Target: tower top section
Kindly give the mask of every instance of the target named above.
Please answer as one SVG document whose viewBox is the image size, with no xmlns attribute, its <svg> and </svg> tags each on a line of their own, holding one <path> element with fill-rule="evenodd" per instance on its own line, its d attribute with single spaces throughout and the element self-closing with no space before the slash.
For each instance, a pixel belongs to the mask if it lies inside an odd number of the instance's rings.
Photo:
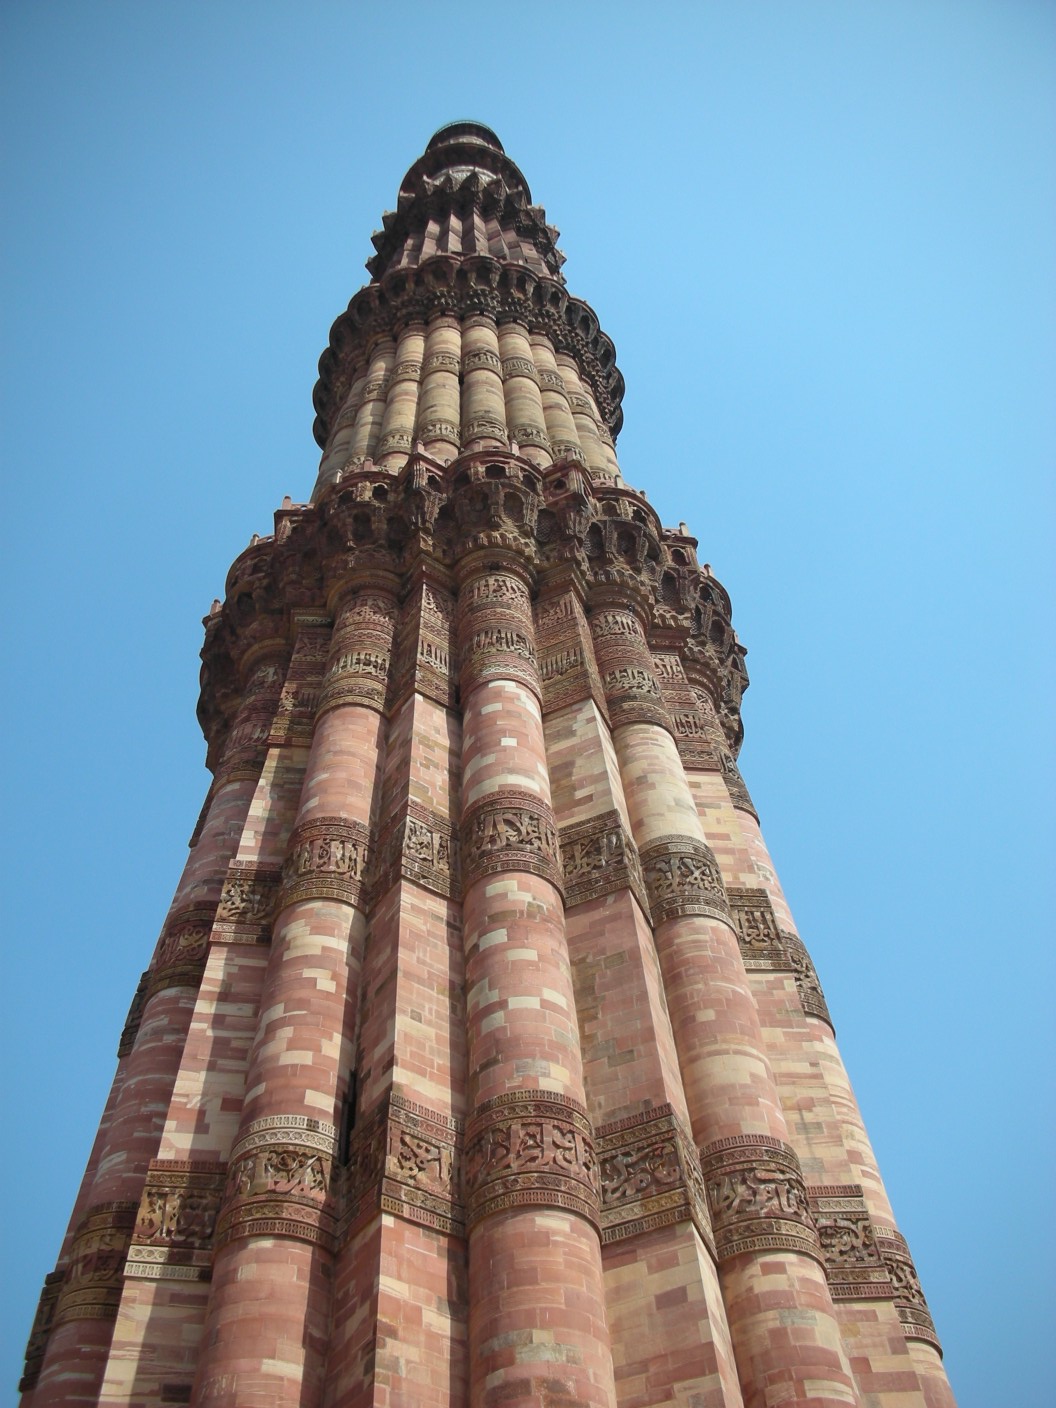
<svg viewBox="0 0 1056 1408">
<path fill-rule="evenodd" d="M 569 295 L 561 269 L 565 258 L 557 246 L 559 233 L 533 199 L 527 181 L 490 127 L 470 119 L 441 126 L 404 176 L 394 209 L 382 214 L 382 228 L 371 236 L 376 253 L 365 264 L 372 278 L 333 325 L 314 394 L 316 439 L 324 449 L 356 378 L 363 371 L 378 340 L 398 335 L 401 329 L 446 313 L 459 319 L 484 314 L 499 323 L 514 322 L 549 339 L 555 351 L 572 357 L 610 435 L 615 438 L 622 424 L 623 379 L 615 364 L 615 349 L 589 305 Z"/>
</svg>

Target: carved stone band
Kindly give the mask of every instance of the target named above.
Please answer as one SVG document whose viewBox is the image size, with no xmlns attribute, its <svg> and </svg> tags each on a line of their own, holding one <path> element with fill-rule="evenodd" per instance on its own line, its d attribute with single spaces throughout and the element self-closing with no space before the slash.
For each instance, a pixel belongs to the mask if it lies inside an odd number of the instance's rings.
<svg viewBox="0 0 1056 1408">
<path fill-rule="evenodd" d="M 362 908 L 364 891 L 368 883 L 372 848 L 368 828 L 361 823 L 338 817 L 320 817 L 296 826 L 291 836 L 288 854 L 282 869 L 281 907 L 306 899 L 332 899 Z"/>
<path fill-rule="evenodd" d="M 150 1279 L 207 1280 L 211 1263 L 213 1234 L 223 1195 L 227 1165 L 216 1163 L 154 1160 L 149 1168 L 125 1268 L 126 1278 Z"/>
<path fill-rule="evenodd" d="M 484 876 L 509 872 L 525 871 L 541 876 L 561 890 L 560 856 L 552 809 L 536 795 L 523 789 L 507 788 L 483 798 L 467 811 L 461 827 L 462 860 L 466 886 Z"/>
<path fill-rule="evenodd" d="M 826 1273 L 833 1299 L 890 1299 L 893 1293 L 890 1277 L 879 1252 L 874 1229 L 863 1198 L 861 1185 L 808 1186 L 808 1201 L 819 1236 Z"/>
<path fill-rule="evenodd" d="M 402 877 L 444 898 L 459 899 L 461 892 L 459 839 L 447 817 L 409 799 L 387 823 L 378 843 L 379 865 L 372 892 L 378 897 L 385 893 Z"/>
<path fill-rule="evenodd" d="M 602 1241 L 608 1243 L 688 1219 L 692 1220 L 705 1244 L 715 1252 L 702 1175 L 693 1144 L 668 1104 L 638 1115 L 604 1125 L 598 1128 L 597 1151 L 600 1172 Z"/>
<path fill-rule="evenodd" d="M 269 942 L 280 876 L 278 867 L 236 861 L 231 862 L 224 883 L 211 936 L 213 943 Z"/>
<path fill-rule="evenodd" d="M 413 1223 L 452 1235 L 463 1235 L 465 1220 L 461 1197 L 462 1122 L 430 1110 L 393 1092 L 385 1103 L 357 1128 L 350 1145 L 346 1171 L 345 1212 L 338 1241 L 342 1241 L 379 1209 Z"/>
<path fill-rule="evenodd" d="M 166 919 L 147 977 L 145 1000 L 149 1000 L 156 993 L 168 987 L 184 986 L 198 988 L 208 953 L 210 934 L 216 910 L 215 906 L 198 906 L 180 911 Z"/>
<path fill-rule="evenodd" d="M 769 1136 L 737 1136 L 715 1142 L 701 1150 L 701 1163 L 719 1260 L 745 1252 L 784 1250 L 806 1254 L 822 1262 L 822 1255 L 797 1157 L 790 1147 Z"/>
<path fill-rule="evenodd" d="M 334 1244 L 334 1210 L 330 1200 L 335 1134 L 333 1125 L 306 1117 L 278 1116 L 255 1122 L 243 1134 L 233 1150 L 227 1173 L 224 1207 L 216 1226 L 216 1247 L 231 1240 L 255 1235 L 282 1236 L 330 1247 Z"/>
<path fill-rule="evenodd" d="M 70 1252 L 64 1281 L 55 1311 L 54 1324 L 82 1319 L 107 1320 L 116 1319 L 123 1282 L 123 1269 L 136 1217 L 137 1206 L 134 1202 L 118 1201 L 98 1204 L 89 1209 L 79 1225 Z"/>
<path fill-rule="evenodd" d="M 654 925 L 673 918 L 693 915 L 711 917 L 730 923 L 729 908 L 720 870 L 713 852 L 704 842 L 691 836 L 662 836 L 641 851 L 641 862 Z"/>
<path fill-rule="evenodd" d="M 891 1279 L 895 1302 L 903 1332 L 907 1339 L 916 1339 L 931 1344 L 941 1353 L 941 1346 L 905 1239 L 893 1229 L 878 1226 L 875 1230 L 877 1245 Z"/>
<path fill-rule="evenodd" d="M 832 1028 L 832 1022 L 816 971 L 802 940 L 792 932 L 779 928 L 769 895 L 764 888 L 728 887 L 727 894 L 745 968 L 749 971 L 792 970 L 803 1013 L 822 1019 Z"/>
<path fill-rule="evenodd" d="M 390 663 L 390 651 L 372 645 L 347 649 L 332 657 L 323 678 L 317 709 L 317 716 L 339 705 L 357 704 L 383 713 L 385 707 Z"/>
<path fill-rule="evenodd" d="M 613 728 L 630 723 L 645 723 L 657 725 L 670 732 L 672 727 L 669 715 L 651 670 L 642 666 L 621 665 L 602 672 L 602 682 Z"/>
<path fill-rule="evenodd" d="M 633 841 L 624 828 L 619 811 L 611 810 L 599 816 L 562 828 L 559 833 L 563 870 L 566 908 L 629 888 L 648 914 L 648 906 L 639 857 Z"/>
<path fill-rule="evenodd" d="M 51 1330 L 55 1321 L 55 1313 L 63 1281 L 63 1272 L 55 1270 L 46 1275 L 26 1346 L 23 1374 L 18 1387 L 19 1393 L 26 1393 L 36 1385 L 41 1370 Z"/>
<path fill-rule="evenodd" d="M 510 1092 L 483 1103 L 474 1113 L 467 1127 L 465 1154 L 465 1180 L 468 1222 L 470 1226 L 491 1215 L 507 1209 L 529 1207 L 560 1208 L 579 1214 L 598 1227 L 600 1220 L 599 1177 L 591 1125 L 585 1109 L 572 1099 L 548 1092 Z"/>
</svg>

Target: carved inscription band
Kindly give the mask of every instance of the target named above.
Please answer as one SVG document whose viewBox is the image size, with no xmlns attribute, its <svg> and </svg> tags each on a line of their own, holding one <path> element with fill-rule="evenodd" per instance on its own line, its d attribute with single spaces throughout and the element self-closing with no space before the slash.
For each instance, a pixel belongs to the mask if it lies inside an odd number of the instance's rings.
<svg viewBox="0 0 1056 1408">
<path fill-rule="evenodd" d="M 552 809 L 535 794 L 523 789 L 505 788 L 480 800 L 467 811 L 461 827 L 462 862 L 467 886 L 483 876 L 514 871 L 526 871 L 540 876 L 561 890 L 561 861 Z"/>
<path fill-rule="evenodd" d="M 719 867 L 713 852 L 704 842 L 692 837 L 671 835 L 660 837 L 641 851 L 642 867 L 654 924 L 659 924 L 668 919 L 690 915 L 706 916 L 731 923 L 726 894 Z"/>
<path fill-rule="evenodd" d="M 563 872 L 566 908 L 627 888 L 635 895 L 644 911 L 649 913 L 639 856 L 633 841 L 624 828 L 619 812 L 612 810 L 594 818 L 562 828 L 559 833 Z"/>
<path fill-rule="evenodd" d="M 602 1240 L 606 1243 L 634 1236 L 690 1218 L 708 1249 L 715 1252 L 702 1175 L 694 1144 L 667 1104 L 642 1114 L 603 1125 L 598 1128 L 597 1151 L 600 1171 Z"/>
<path fill-rule="evenodd" d="M 465 1221 L 461 1198 L 462 1122 L 430 1110 L 393 1092 L 385 1103 L 359 1126 L 351 1142 L 345 1174 L 345 1213 L 338 1238 L 341 1242 L 379 1209 L 408 1221 L 451 1235 L 463 1235 Z"/>
<path fill-rule="evenodd" d="M 471 1226 L 490 1214 L 517 1207 L 556 1207 L 579 1214 L 598 1227 L 600 1223 L 599 1175 L 592 1131 L 586 1110 L 572 1099 L 550 1092 L 510 1092 L 487 1101 L 474 1112 L 467 1129 L 465 1152 L 465 1181 L 468 1222 Z"/>
<path fill-rule="evenodd" d="M 822 1255 L 798 1161 L 793 1149 L 776 1139 L 765 1136 L 736 1136 L 714 1142 L 701 1150 L 701 1163 L 719 1260 L 747 1251 L 785 1250 L 807 1254 L 822 1262 Z"/>
<path fill-rule="evenodd" d="M 216 1226 L 216 1247 L 238 1238 L 256 1235 L 277 1235 L 333 1247 L 334 1211 L 329 1199 L 337 1134 L 332 1124 L 304 1116 L 273 1116 L 253 1122 L 235 1145 L 228 1168 L 223 1209 Z"/>
<path fill-rule="evenodd" d="M 747 971 L 772 970 L 791 970 L 803 1011 L 808 1015 L 820 1018 L 832 1029 L 833 1025 L 815 968 L 801 939 L 789 931 L 780 929 L 767 890 L 759 888 L 729 887 L 727 893 L 744 964 Z"/>
<path fill-rule="evenodd" d="M 123 1284 L 123 1269 L 136 1218 L 137 1206 L 134 1202 L 117 1201 L 98 1204 L 90 1209 L 80 1223 L 71 1248 L 64 1281 L 55 1311 L 54 1324 L 82 1319 L 107 1320 L 116 1318 Z"/>
<path fill-rule="evenodd" d="M 318 817 L 296 827 L 291 837 L 288 854 L 282 870 L 282 907 L 298 901 L 312 899 L 330 899 L 362 907 L 371 856 L 369 830 L 360 823 L 337 817 Z"/>
<path fill-rule="evenodd" d="M 125 1270 L 126 1277 L 136 1279 L 207 1280 L 210 1273 L 213 1234 L 224 1191 L 226 1165 L 206 1162 L 155 1160 L 150 1163 Z"/>
</svg>

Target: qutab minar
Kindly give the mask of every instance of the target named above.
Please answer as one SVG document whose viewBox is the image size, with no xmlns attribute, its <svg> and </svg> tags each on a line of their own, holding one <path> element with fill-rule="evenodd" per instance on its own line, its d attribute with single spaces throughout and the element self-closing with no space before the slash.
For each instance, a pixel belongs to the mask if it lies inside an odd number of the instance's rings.
<svg viewBox="0 0 1056 1408">
<path fill-rule="evenodd" d="M 669 1403 L 684 1408 L 951 1408 L 935 1330 L 845 1074 L 817 974 L 791 917 L 737 763 L 746 672 L 727 597 L 685 526 L 668 530 L 616 462 L 623 385 L 612 342 L 565 283 L 556 232 L 491 129 L 464 121 L 441 128 L 407 174 L 367 266 L 372 277 L 333 326 L 314 397 L 322 463 L 309 504 L 282 503 L 273 532 L 239 555 L 205 624 L 200 716 L 213 778 L 173 902 L 120 1039 L 117 1073 L 55 1270 L 46 1279 L 21 1381 L 25 1406 L 201 1404 L 226 1408 L 638 1408 Z"/>
</svg>

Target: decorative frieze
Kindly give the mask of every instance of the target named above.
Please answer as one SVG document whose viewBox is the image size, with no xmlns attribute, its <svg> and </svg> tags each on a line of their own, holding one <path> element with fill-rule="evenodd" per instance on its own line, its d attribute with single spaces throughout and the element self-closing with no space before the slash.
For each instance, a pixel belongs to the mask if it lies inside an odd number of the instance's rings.
<svg viewBox="0 0 1056 1408">
<path fill-rule="evenodd" d="M 304 900 L 315 899 L 336 900 L 362 908 L 364 893 L 369 882 L 372 847 L 368 828 L 361 823 L 340 817 L 324 816 L 299 824 L 292 833 L 286 860 L 282 868 L 282 907 Z"/>
<path fill-rule="evenodd" d="M 801 939 L 793 933 L 781 931 L 781 939 L 788 963 L 792 970 L 799 998 L 805 1014 L 819 1018 L 833 1029 L 833 1024 L 815 968 Z"/>
<path fill-rule="evenodd" d="M 55 1309 L 53 1324 L 79 1319 L 115 1320 L 119 1307 L 125 1260 L 135 1222 L 137 1207 L 135 1202 L 115 1201 L 98 1204 L 88 1210 L 78 1227 L 68 1258 L 65 1277 Z"/>
<path fill-rule="evenodd" d="M 229 865 L 211 934 L 211 943 L 269 943 L 280 882 L 279 867 L 234 860 Z"/>
<path fill-rule="evenodd" d="M 18 1388 L 19 1393 L 26 1393 L 35 1387 L 41 1371 L 50 1333 L 55 1321 L 55 1314 L 64 1279 L 64 1271 L 56 1270 L 46 1275 L 26 1346 L 23 1372 Z"/>
<path fill-rule="evenodd" d="M 689 1219 L 713 1254 L 715 1250 L 701 1168 L 692 1141 L 667 1103 L 647 1112 L 600 1126 L 597 1132 L 597 1155 L 600 1173 L 602 1242 L 609 1243 Z"/>
<path fill-rule="evenodd" d="M 730 923 L 730 913 L 720 869 L 713 852 L 704 842 L 692 837 L 673 835 L 659 837 L 641 851 L 641 862 L 653 923 L 658 925 L 668 919 L 694 915 L 716 918 Z"/>
<path fill-rule="evenodd" d="M 199 906 L 179 911 L 167 919 L 155 950 L 147 980 L 146 1000 L 167 987 L 180 986 L 198 987 L 205 967 L 213 921 L 216 910 L 214 906 Z"/>
<path fill-rule="evenodd" d="M 878 1226 L 875 1230 L 877 1246 L 891 1280 L 895 1303 L 904 1334 L 907 1339 L 917 1339 L 933 1345 L 941 1354 L 941 1345 L 905 1239 L 894 1229 Z"/>
<path fill-rule="evenodd" d="M 561 859 L 552 810 L 548 804 L 527 789 L 505 788 L 481 799 L 466 811 L 461 830 L 461 852 L 466 886 L 487 875 L 517 871 L 526 871 L 540 876 L 561 889 Z"/>
<path fill-rule="evenodd" d="M 482 1103 L 467 1124 L 465 1151 L 465 1184 L 467 1219 L 470 1226 L 495 1212 L 520 1207 L 553 1207 L 575 1212 L 600 1226 L 599 1174 L 591 1125 L 586 1110 L 570 1097 L 539 1091 L 512 1091 Z"/>
<path fill-rule="evenodd" d="M 737 887 L 729 886 L 727 892 L 731 914 L 736 930 L 742 958 L 747 971 L 782 969 L 788 966 L 787 957 L 778 928 L 777 921 L 768 892 L 761 888 Z"/>
<path fill-rule="evenodd" d="M 807 1190 L 810 1209 L 818 1232 L 827 1279 L 834 1300 L 891 1298 L 892 1294 L 891 1280 L 880 1254 L 860 1184 L 809 1186 Z"/>
<path fill-rule="evenodd" d="M 633 840 L 625 829 L 619 812 L 615 809 L 560 829 L 559 839 L 562 862 L 566 908 L 629 888 L 645 912 L 649 911 L 641 865 Z"/>
<path fill-rule="evenodd" d="M 336 1131 L 330 1123 L 303 1116 L 272 1116 L 250 1123 L 232 1151 L 228 1168 L 223 1210 L 216 1225 L 215 1241 L 218 1248 L 231 1240 L 257 1235 L 282 1236 L 333 1247 L 334 1211 L 330 1198 Z"/>
<path fill-rule="evenodd" d="M 344 1181 L 345 1194 L 339 1241 L 343 1240 L 380 1209 L 407 1221 L 452 1235 L 464 1235 L 465 1223 L 461 1186 L 462 1122 L 454 1117 L 437 1113 L 392 1091 L 386 1101 L 355 1129 L 350 1143 Z"/>
<path fill-rule="evenodd" d="M 393 638 L 398 614 L 395 599 L 376 592 L 359 592 L 347 601 L 340 614 L 332 636 L 329 654 L 320 689 L 317 717 L 332 708 L 343 705 L 358 705 L 383 712 L 386 705 Z"/>
<path fill-rule="evenodd" d="M 409 799 L 387 823 L 379 838 L 378 851 L 381 861 L 372 890 L 377 897 L 386 893 L 401 877 L 447 899 L 459 899 L 461 893 L 459 837 L 448 817 Z"/>
<path fill-rule="evenodd" d="M 539 679 L 530 594 L 524 582 L 510 572 L 487 571 L 464 583 L 459 596 L 459 645 L 460 679 L 463 697 L 479 684 L 496 679 L 512 679 L 523 683 L 535 693 L 539 694 Z"/>
<path fill-rule="evenodd" d="M 748 812 L 758 821 L 758 815 L 742 776 L 732 754 L 725 748 L 720 748 L 718 752 L 721 771 L 732 803 L 734 807 Z"/>
<path fill-rule="evenodd" d="M 126 1278 L 139 1279 L 208 1280 L 211 1262 L 213 1235 L 224 1192 L 226 1164 L 189 1161 L 153 1160 L 149 1167 L 125 1269 Z"/>
<path fill-rule="evenodd" d="M 822 1261 L 818 1235 L 815 1229 L 797 1156 L 789 1146 L 769 1136 L 745 1135 L 718 1140 L 701 1150 L 701 1163 L 719 1260 L 744 1252 L 783 1250 L 804 1253 Z"/>
<path fill-rule="evenodd" d="M 150 970 L 146 970 L 141 976 L 133 995 L 119 1041 L 116 1055 L 119 1060 L 130 1054 L 135 1044 L 147 1002 L 150 977 Z"/>
<path fill-rule="evenodd" d="M 542 689 L 542 707 L 545 714 L 592 697 L 607 717 L 607 707 L 596 665 L 589 631 L 581 604 L 573 591 L 564 591 L 558 596 L 539 603 L 536 610 L 536 629 L 539 653 L 539 673 Z"/>
</svg>

